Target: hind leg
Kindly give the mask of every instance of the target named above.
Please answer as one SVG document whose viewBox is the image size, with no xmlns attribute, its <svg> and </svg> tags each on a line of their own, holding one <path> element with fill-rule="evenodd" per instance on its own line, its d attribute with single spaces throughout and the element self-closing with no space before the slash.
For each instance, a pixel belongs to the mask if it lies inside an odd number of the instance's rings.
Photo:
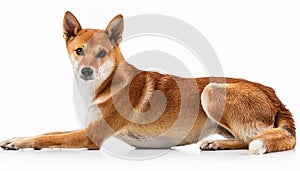
<svg viewBox="0 0 300 171">
<path fill-rule="evenodd" d="M 248 148 L 248 144 L 243 141 L 235 139 L 232 139 L 228 140 L 210 140 L 203 143 L 200 147 L 201 150 L 217 150 L 234 149 L 246 149 Z"/>
<path fill-rule="evenodd" d="M 220 125 L 231 133 L 236 139 L 213 143 L 207 143 L 202 147 L 205 149 L 210 147 L 220 149 L 227 147 L 228 149 L 247 148 L 249 143 L 253 140 L 258 139 L 256 136 L 262 132 L 272 129 L 273 127 L 276 111 L 268 97 L 256 87 L 246 83 L 220 84 L 212 83 L 205 87 L 201 95 L 202 106 L 208 117 L 209 118 Z M 260 141 L 254 141 L 249 145 L 250 151 L 255 151 L 252 153 L 265 153 L 265 150 Z"/>
<path fill-rule="evenodd" d="M 227 138 L 227 140 L 208 140 L 203 142 L 200 146 L 200 150 L 216 150 L 235 149 L 246 149 L 248 148 L 248 144 L 243 141 L 236 138 L 227 130 L 224 128 L 218 125 L 216 129 L 215 126 L 211 125 L 213 126 L 209 129 L 214 129 L 213 133 L 216 134 L 222 135 L 225 138 Z M 211 130 L 210 132 L 212 132 Z"/>
<path fill-rule="evenodd" d="M 202 106 L 208 117 L 209 118 L 218 125 L 218 127 L 215 132 L 216 133 L 222 135 L 227 138 L 230 138 L 227 140 L 209 140 L 204 142 L 200 147 L 201 150 L 213 150 L 236 149 L 247 149 L 248 147 L 248 143 L 237 137 L 236 136 L 233 132 L 222 119 L 223 115 L 223 111 L 225 110 L 226 97 L 226 84 L 209 84 L 203 91 L 201 97 Z"/>
</svg>

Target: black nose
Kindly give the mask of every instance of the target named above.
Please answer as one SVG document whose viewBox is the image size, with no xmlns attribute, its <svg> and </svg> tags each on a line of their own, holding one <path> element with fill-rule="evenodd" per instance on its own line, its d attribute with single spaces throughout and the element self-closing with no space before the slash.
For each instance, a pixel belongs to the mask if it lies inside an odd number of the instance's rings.
<svg viewBox="0 0 300 171">
<path fill-rule="evenodd" d="M 88 77 L 92 75 L 93 73 L 93 69 L 92 69 L 89 67 L 85 67 L 81 69 L 81 73 L 84 77 Z"/>
</svg>

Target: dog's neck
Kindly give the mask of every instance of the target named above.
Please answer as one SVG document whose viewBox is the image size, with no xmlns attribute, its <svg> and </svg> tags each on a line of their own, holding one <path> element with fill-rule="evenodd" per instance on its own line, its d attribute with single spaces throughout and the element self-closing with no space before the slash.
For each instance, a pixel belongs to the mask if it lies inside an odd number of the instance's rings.
<svg viewBox="0 0 300 171">
<path fill-rule="evenodd" d="M 100 85 L 98 87 L 95 92 L 94 104 L 100 104 L 105 102 L 111 98 L 117 93 L 130 84 L 132 80 L 140 71 L 136 68 L 124 60 L 120 62 L 122 63 L 118 63 L 115 69 L 107 79 Z"/>
</svg>

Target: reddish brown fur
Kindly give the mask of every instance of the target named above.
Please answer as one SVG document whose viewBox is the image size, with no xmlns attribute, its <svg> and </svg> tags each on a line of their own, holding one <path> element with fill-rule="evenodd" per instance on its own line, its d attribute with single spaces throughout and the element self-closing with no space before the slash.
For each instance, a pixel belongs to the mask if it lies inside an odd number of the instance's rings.
<svg viewBox="0 0 300 171">
<path fill-rule="evenodd" d="M 211 141 L 201 146 L 202 150 L 247 148 L 249 143 L 254 140 L 262 140 L 266 146 L 268 152 L 288 150 L 294 148 L 296 142 L 294 121 L 291 114 L 277 97 L 273 89 L 260 84 L 241 79 L 225 78 L 184 78 L 152 72 L 140 71 L 125 61 L 118 46 L 119 38 L 114 42 L 102 45 L 109 51 L 108 56 L 114 59 L 116 68 L 113 73 L 98 87 L 94 100 L 105 99 L 97 104 L 102 116 L 94 121 L 84 130 L 60 133 L 56 132 L 35 137 L 16 140 L 8 140 L 1 144 L 4 149 L 60 147 L 58 148 L 85 148 L 98 149 L 106 139 L 115 134 L 139 137 L 156 137 L 163 134 L 173 127 L 178 118 L 180 111 L 184 109 L 184 120 L 179 124 L 179 131 L 171 132 L 168 140 L 180 137 L 182 141 L 160 147 L 167 148 L 172 146 L 189 144 L 198 142 L 208 120 L 212 123 L 204 129 L 226 134 L 234 139 L 221 141 Z M 78 27 L 65 31 L 65 36 L 68 53 L 74 56 L 75 60 L 80 60 L 74 52 L 76 48 L 81 47 L 96 34 L 108 34 L 106 30 L 82 29 L 78 21 L 69 20 Z M 164 103 L 164 99 L 168 103 L 160 116 L 160 105 Z M 114 91 L 113 85 L 125 85 L 120 89 Z M 205 106 L 201 105 L 201 95 L 207 100 Z M 196 83 L 197 92 L 189 91 Z M 148 121 L 157 116 L 156 120 L 145 124 L 141 122 Z M 65 18 L 72 18 L 72 14 L 67 12 Z M 128 95 L 130 102 L 132 109 L 125 100 Z M 187 129 L 189 123 L 193 123 L 191 130 Z M 153 109 L 152 114 L 143 113 Z M 189 130 L 186 135 L 180 130 L 184 131 Z M 215 123 L 219 125 L 215 131 Z M 103 61 L 96 65 L 101 66 Z M 120 15 L 114 19 L 120 19 Z M 195 115 L 195 121 L 191 120 Z M 139 124 L 132 121 L 140 121 Z M 157 92 L 161 92 L 163 96 Z"/>
</svg>

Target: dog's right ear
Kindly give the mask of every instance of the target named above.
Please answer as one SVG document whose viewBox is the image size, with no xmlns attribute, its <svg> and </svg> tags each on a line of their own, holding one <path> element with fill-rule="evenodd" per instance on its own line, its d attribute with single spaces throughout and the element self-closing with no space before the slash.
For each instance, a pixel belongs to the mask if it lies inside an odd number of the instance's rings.
<svg viewBox="0 0 300 171">
<path fill-rule="evenodd" d="M 78 32 L 82 29 L 80 24 L 78 20 L 76 18 L 71 12 L 67 11 L 64 16 L 63 27 L 63 36 L 66 41 L 68 41 L 72 39 L 77 36 Z"/>
</svg>

